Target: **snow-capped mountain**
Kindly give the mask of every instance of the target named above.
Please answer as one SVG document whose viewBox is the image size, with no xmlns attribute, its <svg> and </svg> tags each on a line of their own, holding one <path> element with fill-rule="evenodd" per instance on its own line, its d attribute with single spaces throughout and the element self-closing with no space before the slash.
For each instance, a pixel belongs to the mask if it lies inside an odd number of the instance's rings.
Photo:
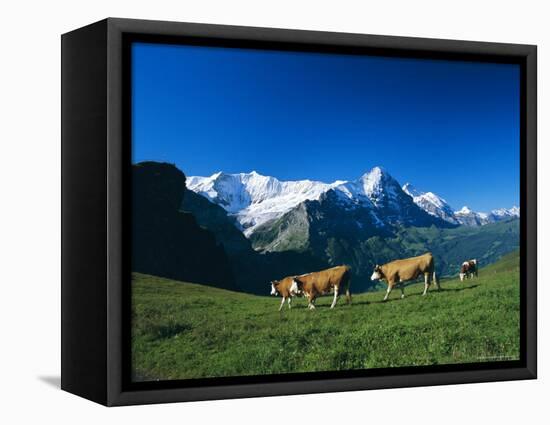
<svg viewBox="0 0 550 425">
<path fill-rule="evenodd" d="M 330 185 L 330 188 L 352 201 L 372 208 L 381 208 L 383 207 L 395 209 L 399 209 L 403 194 L 399 185 L 395 179 L 380 167 L 375 167 L 356 180 L 348 181 L 338 181 Z"/>
<path fill-rule="evenodd" d="M 520 213 L 519 207 L 515 206 L 509 209 L 504 208 L 492 210 L 490 213 L 476 212 L 465 206 L 463 208 L 455 212 L 455 217 L 460 224 L 471 226 L 479 226 L 519 217 Z"/>
<path fill-rule="evenodd" d="M 452 224 L 459 224 L 454 212 L 446 200 L 431 192 L 419 192 L 411 183 L 407 183 L 402 187 L 403 191 L 413 198 L 413 201 L 422 209 L 432 215 L 440 218 Z"/>
<path fill-rule="evenodd" d="M 519 207 L 515 206 L 511 207 L 513 208 L 505 209 L 507 208 L 496 209 L 491 211 L 491 215 L 496 218 L 503 219 L 512 218 L 516 218 L 520 216 L 520 211 Z"/>
<path fill-rule="evenodd" d="M 204 196 L 212 202 L 221 206 L 230 214 L 234 216 L 240 224 L 247 237 L 260 225 L 281 216 L 305 201 L 319 200 L 321 196 L 332 190 L 336 194 L 336 198 L 347 208 L 358 206 L 371 209 L 373 217 L 380 227 L 386 222 L 397 222 L 422 225 L 427 223 L 424 213 L 401 188 L 398 182 L 388 173 L 380 167 L 375 167 L 358 179 L 351 181 L 337 181 L 330 183 L 309 180 L 289 181 L 280 181 L 273 177 L 261 175 L 254 171 L 250 173 L 228 174 L 222 172 L 216 173 L 209 177 L 190 176 L 187 181 L 188 189 Z"/>
<path fill-rule="evenodd" d="M 520 213 L 519 208 L 515 206 L 509 209 L 504 208 L 492 210 L 490 213 L 480 212 L 476 212 L 465 206 L 456 211 L 442 198 L 433 192 L 422 192 L 418 190 L 410 183 L 406 183 L 403 187 L 404 192 L 411 196 L 416 204 L 425 211 L 434 216 L 436 216 L 452 224 L 472 226 L 479 226 L 500 221 L 519 217 Z"/>
<path fill-rule="evenodd" d="M 370 200 L 374 206 L 378 216 L 383 221 L 394 223 L 421 225 L 428 225 L 434 220 L 426 215 L 424 211 L 416 205 L 406 193 L 402 189 L 399 183 L 384 169 L 380 167 L 374 167 L 373 169 L 361 176 L 358 180 L 340 185 L 336 189 L 342 190 L 345 188 L 354 187 L 360 189 L 355 191 Z"/>
<path fill-rule="evenodd" d="M 487 214 L 472 211 L 466 207 L 455 212 L 444 199 L 432 192 L 419 192 L 409 182 L 402 187 L 387 171 L 380 167 L 375 167 L 356 180 L 348 181 L 339 180 L 331 183 L 310 180 L 280 181 L 274 177 L 262 175 L 254 171 L 247 173 L 230 174 L 219 172 L 207 177 L 192 176 L 187 179 L 187 188 L 203 196 L 223 208 L 236 219 L 247 238 L 262 224 L 281 217 L 294 208 L 306 201 L 317 201 L 330 192 L 337 196 L 330 197 L 343 208 L 349 209 L 357 207 L 366 208 L 378 227 L 396 223 L 421 226 L 428 226 L 432 224 L 443 226 L 465 224 L 463 225 L 477 226 L 519 216 L 519 208 L 495 210 Z"/>
<path fill-rule="evenodd" d="M 319 196 L 341 182 L 330 184 L 310 180 L 290 181 L 280 181 L 273 177 L 261 175 L 253 171 L 249 173 L 229 174 L 220 172 L 208 177 L 189 177 L 187 181 L 187 188 L 204 196 L 212 202 L 221 206 L 229 213 L 235 216 L 247 236 L 258 226 L 272 219 L 277 218 L 304 201 L 319 199 Z"/>
<path fill-rule="evenodd" d="M 460 224 L 468 226 L 479 226 L 484 225 L 489 223 L 488 218 L 488 214 L 484 213 L 479 213 L 472 210 L 468 206 L 464 206 L 453 214 L 455 218 Z"/>
<path fill-rule="evenodd" d="M 403 198 L 403 193 L 399 184 L 390 174 L 380 167 L 375 167 L 369 172 L 364 174 L 357 182 L 362 188 L 364 193 L 373 203 L 377 208 L 384 207 L 394 209 L 400 208 Z"/>
</svg>

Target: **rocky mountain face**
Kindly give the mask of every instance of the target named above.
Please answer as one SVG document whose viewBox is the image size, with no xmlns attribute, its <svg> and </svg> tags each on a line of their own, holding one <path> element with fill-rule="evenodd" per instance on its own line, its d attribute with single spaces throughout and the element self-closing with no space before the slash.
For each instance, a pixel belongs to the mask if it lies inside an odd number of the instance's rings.
<svg viewBox="0 0 550 425">
<path fill-rule="evenodd" d="M 266 252 L 281 252 L 289 250 L 303 252 L 311 249 L 318 254 L 325 251 L 327 240 L 333 237 L 345 238 L 350 241 L 367 238 L 377 235 L 390 235 L 390 229 L 379 220 L 372 206 L 366 203 L 353 203 L 339 191 L 331 190 L 322 195 L 318 200 L 305 201 L 289 211 L 279 218 L 260 225 L 250 237 L 253 246 L 256 250 Z"/>
<path fill-rule="evenodd" d="M 371 171 L 363 175 L 357 182 L 353 182 L 354 186 L 358 186 L 363 190 L 358 193 L 365 195 L 374 205 L 377 217 L 385 224 L 395 224 L 415 226 L 426 226 L 435 225 L 441 227 L 450 227 L 448 223 L 438 217 L 429 214 L 415 203 L 411 197 L 407 193 L 403 191 L 399 183 L 386 171 L 380 167 L 374 167 Z M 344 187 L 350 183 L 343 183 Z"/>
</svg>

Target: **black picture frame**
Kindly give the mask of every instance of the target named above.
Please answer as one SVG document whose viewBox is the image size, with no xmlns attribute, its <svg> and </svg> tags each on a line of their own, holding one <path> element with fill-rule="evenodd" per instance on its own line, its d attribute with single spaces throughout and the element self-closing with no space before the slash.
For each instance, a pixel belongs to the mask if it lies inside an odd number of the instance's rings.
<svg viewBox="0 0 550 425">
<path fill-rule="evenodd" d="M 62 35 L 62 381 L 62 389 L 108 406 L 168 402 L 405 387 L 526 379 L 535 379 L 537 375 L 537 200 L 536 196 L 537 106 L 537 48 L 532 45 L 507 44 L 232 26 L 109 18 Z M 129 242 L 130 211 L 129 192 L 131 147 L 130 104 L 130 44 L 134 41 L 245 47 L 282 50 L 314 51 L 391 56 L 517 63 L 521 70 L 521 120 L 520 271 L 521 360 L 517 361 L 456 365 L 244 377 L 181 381 L 131 383 L 129 377 L 130 257 Z"/>
</svg>

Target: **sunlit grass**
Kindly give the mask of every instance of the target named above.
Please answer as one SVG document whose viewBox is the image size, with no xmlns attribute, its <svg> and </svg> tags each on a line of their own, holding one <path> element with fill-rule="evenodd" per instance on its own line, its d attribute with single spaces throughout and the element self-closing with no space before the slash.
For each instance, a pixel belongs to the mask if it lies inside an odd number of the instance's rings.
<svg viewBox="0 0 550 425">
<path fill-rule="evenodd" d="M 292 309 L 278 312 L 280 298 L 248 295 L 190 283 L 180 282 L 134 273 L 132 292 L 132 345 L 134 378 L 139 380 L 176 379 L 354 369 L 459 363 L 519 359 L 519 258 L 517 252 L 507 256 L 497 263 L 481 270 L 478 278 L 461 282 L 457 279 L 443 281 L 441 293 L 432 289 L 425 298 L 421 296 L 423 284 L 416 283 L 406 287 L 406 299 L 400 299 L 400 290 L 393 291 L 388 302 L 383 303 L 383 291 L 354 295 L 352 306 L 347 306 L 343 296 L 334 310 L 329 309 L 331 297 L 318 299 L 316 311 L 307 310 L 305 299 L 294 299 Z"/>
</svg>

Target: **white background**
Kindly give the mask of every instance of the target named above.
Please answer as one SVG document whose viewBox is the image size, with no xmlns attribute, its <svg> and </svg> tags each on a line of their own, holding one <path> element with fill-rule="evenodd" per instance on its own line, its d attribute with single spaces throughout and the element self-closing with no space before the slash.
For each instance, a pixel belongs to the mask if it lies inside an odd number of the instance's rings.
<svg viewBox="0 0 550 425">
<path fill-rule="evenodd" d="M 0 421 L 4 424 L 42 422 L 97 424 L 185 422 L 190 423 L 238 422 L 243 424 L 300 423 L 333 423 L 344 420 L 354 423 L 450 424 L 481 423 L 548 423 L 550 379 L 546 359 L 550 353 L 547 327 L 550 308 L 548 304 L 548 249 L 545 243 L 550 235 L 545 214 L 549 207 L 545 187 L 549 182 L 548 116 L 550 111 L 547 77 L 550 73 L 548 17 L 543 1 L 459 1 L 455 2 L 414 0 L 369 2 L 276 0 L 170 1 L 165 0 L 9 1 L 1 2 L 0 101 L 0 321 Z M 539 330 L 539 380 L 530 381 L 344 393 L 118 408 L 108 409 L 59 390 L 60 326 L 60 34 L 109 16 L 349 32 L 537 44 L 539 48 Z"/>
</svg>

